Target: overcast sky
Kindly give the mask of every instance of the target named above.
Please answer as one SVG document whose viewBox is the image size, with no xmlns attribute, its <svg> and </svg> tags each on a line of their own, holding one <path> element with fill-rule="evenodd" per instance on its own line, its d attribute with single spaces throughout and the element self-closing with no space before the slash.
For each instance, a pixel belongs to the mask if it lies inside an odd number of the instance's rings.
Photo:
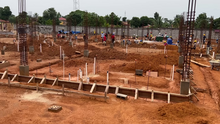
<svg viewBox="0 0 220 124">
<path fill-rule="evenodd" d="M 119 16 L 124 17 L 126 11 L 126 16 L 130 19 L 134 16 L 139 17 L 144 16 L 153 17 L 154 13 L 157 12 L 164 18 L 172 19 L 174 18 L 176 14 L 180 14 L 185 11 L 186 13 L 187 9 L 188 3 L 189 0 L 80 0 L 80 10 L 86 10 L 89 12 L 94 12 L 102 16 L 109 14 L 112 12 Z M 32 12 L 32 14 L 37 13 L 42 16 L 43 11 L 49 8 L 54 7 L 56 11 L 61 13 L 62 16 L 68 15 L 70 11 L 73 11 L 73 0 L 26 0 L 27 2 L 27 12 Z M 197 4 L 196 15 L 197 15 L 201 13 L 206 12 L 208 17 L 213 16 L 216 18 L 220 17 L 220 0 L 197 0 Z M 18 0 L 0 0 L 0 7 L 9 6 L 14 15 L 17 15 L 18 11 Z"/>
</svg>

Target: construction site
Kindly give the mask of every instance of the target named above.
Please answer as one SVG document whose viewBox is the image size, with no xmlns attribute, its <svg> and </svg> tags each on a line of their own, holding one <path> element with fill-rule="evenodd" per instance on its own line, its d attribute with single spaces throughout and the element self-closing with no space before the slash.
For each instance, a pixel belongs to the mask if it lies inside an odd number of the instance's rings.
<svg viewBox="0 0 220 124">
<path fill-rule="evenodd" d="M 95 32 L 88 26 L 88 22 L 86 14 L 83 24 L 83 33 L 58 33 L 54 20 L 51 33 L 45 33 L 41 32 L 36 24 L 36 20 L 32 19 L 28 26 L 25 22 L 26 18 L 24 14 L 26 4 L 22 4 L 24 0 L 20 0 L 19 10 L 20 14 L 16 25 L 14 31 L 0 31 L 0 49 L 1 49 L 0 62 L 0 123 L 12 124 L 17 123 L 32 123 L 36 124 L 53 123 L 71 124 L 74 123 L 94 123 L 98 124 L 105 123 L 129 123 L 136 124 L 140 123 L 153 124 L 220 124 L 220 76 L 218 78 L 220 65 L 220 43 L 216 43 L 214 36 L 218 36 L 219 34 L 213 34 L 212 26 L 207 33 L 207 43 L 194 44 L 194 39 L 202 41 L 200 38 L 203 34 L 201 29 L 201 36 L 195 36 L 194 26 L 196 9 L 196 0 L 189 0 L 189 4 L 187 12 L 181 19 L 177 37 L 174 37 L 171 45 L 164 38 L 161 42 L 157 41 L 158 34 L 151 33 L 151 29 L 147 28 L 140 28 L 139 38 L 131 38 L 129 26 L 119 29 L 112 26 L 108 28 L 94 27 Z M 71 22 L 67 20 L 67 25 L 64 30 L 68 32 L 77 31 L 76 27 L 71 27 Z M 103 42 L 102 36 L 102 32 L 106 32 L 106 42 Z M 151 34 L 154 36 L 149 38 L 146 34 Z M 111 38 L 115 31 L 115 39 Z"/>
</svg>

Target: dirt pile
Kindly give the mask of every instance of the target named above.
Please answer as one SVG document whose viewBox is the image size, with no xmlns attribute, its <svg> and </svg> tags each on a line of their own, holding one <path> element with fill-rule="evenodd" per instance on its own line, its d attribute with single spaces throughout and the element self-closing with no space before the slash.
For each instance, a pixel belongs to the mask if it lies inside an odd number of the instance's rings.
<svg viewBox="0 0 220 124">
<path fill-rule="evenodd" d="M 89 58 L 92 58 L 97 57 L 97 58 L 102 60 L 111 59 L 120 59 L 118 60 L 123 59 L 127 58 L 126 57 L 126 53 L 122 52 L 120 52 L 114 49 L 110 49 L 106 48 L 106 49 L 99 50 L 95 50 L 90 53 Z"/>
<path fill-rule="evenodd" d="M 94 42 L 97 37 L 97 39 L 98 41 L 96 42 L 101 42 L 102 40 L 101 35 L 97 35 L 97 36 L 94 35 L 90 37 L 88 41 L 90 42 Z"/>
<path fill-rule="evenodd" d="M 91 59 L 86 59 L 82 58 L 84 59 L 79 59 L 69 60 L 65 61 L 65 67 L 77 67 L 83 65 L 85 65 L 85 63 L 90 63 L 94 61 Z M 63 66 L 63 62 L 59 62 L 61 63 L 58 63 L 58 66 Z"/>
<path fill-rule="evenodd" d="M 166 105 L 159 108 L 157 112 L 159 116 L 165 119 L 171 120 L 174 119 L 178 119 L 188 117 L 192 118 L 195 117 L 201 116 L 205 116 L 208 114 L 204 111 L 206 110 L 200 109 L 193 104 L 188 102 L 184 102 L 186 103 L 169 104 Z"/>
</svg>

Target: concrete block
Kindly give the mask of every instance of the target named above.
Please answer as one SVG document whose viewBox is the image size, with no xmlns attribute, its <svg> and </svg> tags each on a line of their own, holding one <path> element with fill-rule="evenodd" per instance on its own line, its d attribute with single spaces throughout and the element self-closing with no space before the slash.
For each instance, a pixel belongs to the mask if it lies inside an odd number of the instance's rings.
<svg viewBox="0 0 220 124">
<path fill-rule="evenodd" d="M 96 37 L 95 42 L 98 42 L 98 39 Z"/>
<path fill-rule="evenodd" d="M 1 55 L 5 55 L 5 51 L 3 50 L 1 50 Z"/>
<path fill-rule="evenodd" d="M 40 59 L 35 60 L 38 62 L 42 62 L 42 60 Z"/>
<path fill-rule="evenodd" d="M 112 48 L 114 48 L 114 44 L 112 43 L 110 44 L 110 48 L 114 49 Z"/>
<path fill-rule="evenodd" d="M 216 54 L 216 60 L 220 60 L 220 54 Z"/>
<path fill-rule="evenodd" d="M 178 52 L 181 53 L 182 52 L 182 48 L 180 47 L 178 47 Z"/>
<path fill-rule="evenodd" d="M 84 50 L 84 57 L 88 57 L 89 55 L 89 50 Z"/>
<path fill-rule="evenodd" d="M 69 45 L 72 46 L 73 46 L 73 42 L 69 42 Z"/>
<path fill-rule="evenodd" d="M 10 66 L 10 62 L 6 61 L 4 62 L 0 62 L 0 69 Z"/>
<path fill-rule="evenodd" d="M 179 56 L 179 60 L 178 65 L 179 68 L 183 68 L 184 58 L 183 56 Z"/>
<path fill-rule="evenodd" d="M 180 94 L 184 95 L 188 95 L 189 94 L 190 82 L 191 81 L 181 81 L 180 88 Z"/>
<path fill-rule="evenodd" d="M 34 46 L 29 46 L 29 52 L 30 54 L 34 54 Z"/>
<path fill-rule="evenodd" d="M 19 65 L 19 69 L 20 75 L 25 76 L 29 76 L 29 66 L 25 66 L 21 65 L 20 67 Z"/>
<path fill-rule="evenodd" d="M 150 72 L 150 76 L 153 77 L 158 77 L 158 72 Z M 146 75 L 147 76 L 149 76 L 149 72 L 147 70 Z"/>
<path fill-rule="evenodd" d="M 137 68 L 135 74 L 139 76 L 142 76 L 143 74 L 143 70 L 139 70 Z"/>
</svg>

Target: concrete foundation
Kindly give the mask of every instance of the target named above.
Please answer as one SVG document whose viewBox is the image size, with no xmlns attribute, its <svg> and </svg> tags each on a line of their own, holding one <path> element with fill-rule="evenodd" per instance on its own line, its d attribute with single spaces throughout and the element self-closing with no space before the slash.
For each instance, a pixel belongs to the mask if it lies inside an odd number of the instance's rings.
<svg viewBox="0 0 220 124">
<path fill-rule="evenodd" d="M 30 54 L 34 54 L 34 46 L 29 46 L 29 52 Z"/>
<path fill-rule="evenodd" d="M 182 48 L 180 47 L 178 47 L 178 52 L 181 53 L 182 52 Z"/>
<path fill-rule="evenodd" d="M 73 42 L 69 42 L 69 45 L 72 46 L 73 46 Z"/>
<path fill-rule="evenodd" d="M 89 50 L 84 50 L 84 57 L 88 57 L 89 55 Z"/>
<path fill-rule="evenodd" d="M 5 55 L 5 51 L 3 50 L 1 50 L 1 55 Z"/>
<path fill-rule="evenodd" d="M 220 60 L 220 54 L 216 54 L 216 60 Z"/>
<path fill-rule="evenodd" d="M 96 37 L 95 42 L 98 42 L 98 39 Z"/>
<path fill-rule="evenodd" d="M 184 58 L 183 56 L 179 56 L 179 60 L 178 65 L 179 68 L 183 68 Z"/>
<path fill-rule="evenodd" d="M 6 61 L 2 62 L 0 62 L 0 69 L 10 66 L 10 62 Z"/>
<path fill-rule="evenodd" d="M 20 75 L 25 76 L 29 76 L 29 66 L 25 66 L 21 65 L 22 66 L 19 66 Z"/>
<path fill-rule="evenodd" d="M 114 44 L 112 43 L 110 44 L 110 48 L 114 49 L 112 48 L 114 48 Z"/>
<path fill-rule="evenodd" d="M 189 94 L 190 82 L 191 81 L 181 81 L 180 90 L 180 94 L 184 95 L 188 95 Z"/>
</svg>

